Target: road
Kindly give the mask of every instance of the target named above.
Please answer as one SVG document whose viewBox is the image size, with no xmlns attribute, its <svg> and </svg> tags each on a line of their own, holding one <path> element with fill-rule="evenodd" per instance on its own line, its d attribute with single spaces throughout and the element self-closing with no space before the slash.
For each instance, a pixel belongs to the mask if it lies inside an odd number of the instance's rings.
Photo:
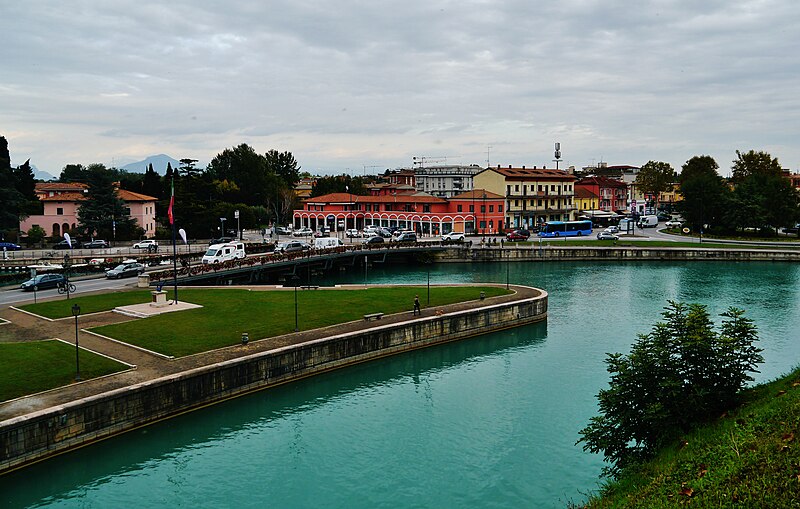
<svg viewBox="0 0 800 509">
<path fill-rule="evenodd" d="M 104 290 L 125 288 L 136 284 L 137 278 L 132 278 L 111 280 L 99 275 L 97 278 L 85 279 L 78 279 L 70 281 L 76 286 L 76 292 L 72 295 Z M 15 305 L 34 301 L 34 293 L 31 291 L 23 291 L 17 288 L 0 291 L 0 308 L 4 308 L 10 305 Z M 56 288 L 36 292 L 36 299 L 38 300 L 55 297 L 66 299 L 66 295 L 59 295 Z"/>
</svg>

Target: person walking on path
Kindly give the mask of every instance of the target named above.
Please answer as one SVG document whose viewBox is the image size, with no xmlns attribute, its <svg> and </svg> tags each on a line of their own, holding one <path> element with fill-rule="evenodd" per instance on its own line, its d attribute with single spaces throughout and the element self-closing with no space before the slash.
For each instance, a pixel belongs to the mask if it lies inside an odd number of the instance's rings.
<svg viewBox="0 0 800 509">
<path fill-rule="evenodd" d="M 413 315 L 417 316 L 417 314 L 421 315 L 421 312 L 419 299 L 418 295 L 415 295 L 413 307 Z"/>
</svg>

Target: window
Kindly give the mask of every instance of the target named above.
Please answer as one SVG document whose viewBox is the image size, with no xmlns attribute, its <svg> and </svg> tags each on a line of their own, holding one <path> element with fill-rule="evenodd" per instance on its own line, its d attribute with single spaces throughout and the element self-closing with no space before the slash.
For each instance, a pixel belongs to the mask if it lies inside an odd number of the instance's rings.
<svg viewBox="0 0 800 509">
<path fill-rule="evenodd" d="M 457 212 L 463 212 L 463 205 L 459 205 L 461 204 L 457 205 Z"/>
<path fill-rule="evenodd" d="M 542 201 L 544 200 L 540 199 L 538 201 L 538 206 L 542 207 L 540 206 L 542 206 Z"/>
<path fill-rule="evenodd" d="M 486 223 L 485 221 L 481 221 L 479 222 L 479 226 L 481 229 L 485 229 L 486 227 Z"/>
<path fill-rule="evenodd" d="M 518 192 L 519 190 L 519 185 L 515 185 L 515 192 Z"/>
<path fill-rule="evenodd" d="M 431 212 L 430 205 L 431 204 L 423 204 L 423 212 L 425 213 L 429 213 Z"/>
<path fill-rule="evenodd" d="M 498 205 L 498 212 L 503 212 L 503 205 Z"/>
<path fill-rule="evenodd" d="M 518 200 L 515 200 L 514 202 L 514 206 L 517 207 L 519 206 Z"/>
<path fill-rule="evenodd" d="M 474 205 L 470 205 L 469 207 L 469 211 L 472 212 L 474 212 Z"/>
<path fill-rule="evenodd" d="M 63 209 L 62 207 L 58 207 L 57 210 L 57 215 L 63 215 Z"/>
<path fill-rule="evenodd" d="M 507 195 L 510 195 L 511 193 L 511 185 L 507 185 Z"/>
<path fill-rule="evenodd" d="M 483 213 L 487 212 L 486 211 L 486 206 L 484 205 L 483 204 L 480 208 L 480 212 Z"/>
<path fill-rule="evenodd" d="M 494 212 L 494 205 L 489 205 L 489 211 L 490 213 Z"/>
</svg>

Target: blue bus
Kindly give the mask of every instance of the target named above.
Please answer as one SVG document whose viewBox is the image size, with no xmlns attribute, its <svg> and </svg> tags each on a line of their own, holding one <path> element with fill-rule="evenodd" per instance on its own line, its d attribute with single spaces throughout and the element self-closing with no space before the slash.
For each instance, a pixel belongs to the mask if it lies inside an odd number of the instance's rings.
<svg viewBox="0 0 800 509">
<path fill-rule="evenodd" d="M 541 228 L 538 234 L 539 237 L 553 237 L 576 236 L 587 236 L 592 234 L 592 222 L 588 220 L 583 220 L 581 221 L 569 221 L 565 222 L 561 221 L 553 221 L 545 223 Z"/>
</svg>

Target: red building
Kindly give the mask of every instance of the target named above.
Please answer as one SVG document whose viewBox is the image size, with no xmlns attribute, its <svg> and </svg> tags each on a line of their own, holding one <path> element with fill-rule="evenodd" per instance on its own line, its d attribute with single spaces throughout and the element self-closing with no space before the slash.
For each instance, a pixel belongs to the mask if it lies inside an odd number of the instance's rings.
<svg viewBox="0 0 800 509">
<path fill-rule="evenodd" d="M 428 195 L 424 193 L 362 196 L 345 193 L 335 193 L 308 199 L 303 209 L 295 210 L 293 214 L 295 228 L 306 227 L 316 230 L 325 226 L 336 232 L 348 229 L 362 229 L 368 225 L 411 229 L 422 235 L 439 235 L 452 231 L 496 233 L 503 222 L 503 208 L 504 198 L 484 190 L 476 190 L 456 196 L 449 200 Z"/>
<path fill-rule="evenodd" d="M 627 184 L 621 181 L 602 176 L 593 176 L 580 179 L 575 183 L 576 195 L 579 189 L 584 189 L 598 197 L 597 209 L 608 212 L 615 212 L 619 210 L 625 210 L 627 207 Z"/>
</svg>

